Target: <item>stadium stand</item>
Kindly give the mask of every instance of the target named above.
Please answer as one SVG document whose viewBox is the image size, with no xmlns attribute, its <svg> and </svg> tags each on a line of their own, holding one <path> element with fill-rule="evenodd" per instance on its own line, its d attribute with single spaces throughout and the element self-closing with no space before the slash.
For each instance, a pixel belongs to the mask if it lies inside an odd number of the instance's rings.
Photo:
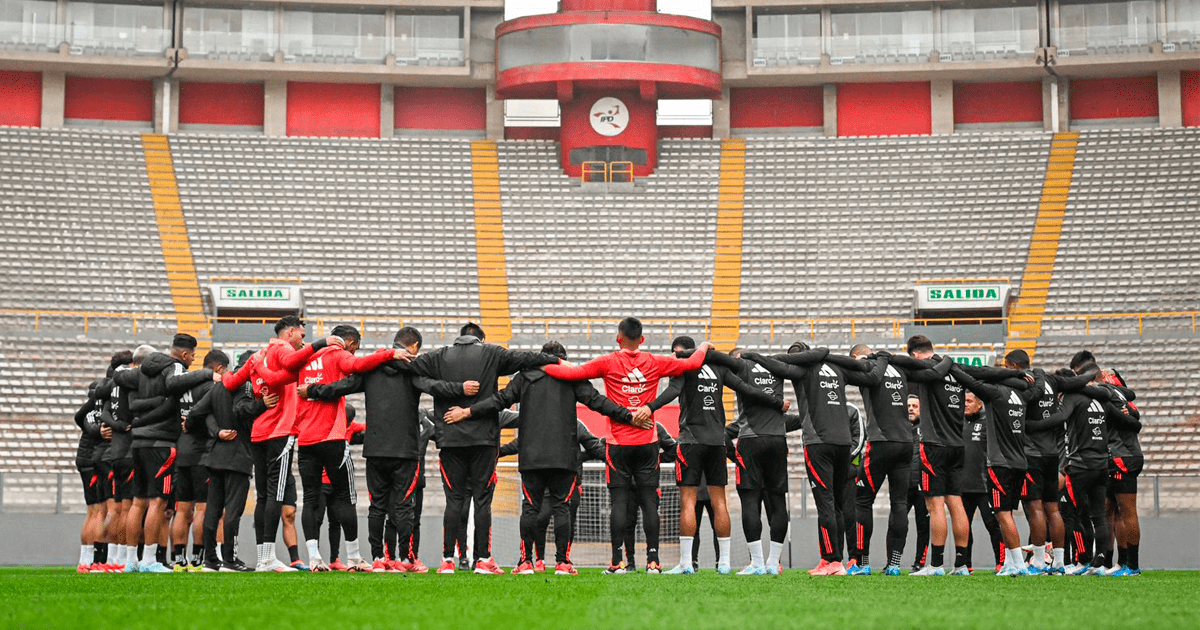
<svg viewBox="0 0 1200 630">
<path fill-rule="evenodd" d="M 361 140 L 292 138 L 277 141 L 251 137 L 182 135 L 171 138 L 177 176 L 201 283 L 213 277 L 297 277 L 304 283 L 309 311 L 330 315 L 352 315 L 394 321 L 401 315 L 410 320 L 478 317 L 478 287 L 475 254 L 469 141 L 453 140 Z"/>
<path fill-rule="evenodd" d="M 1200 166 L 1193 159 L 1200 147 L 1200 133 L 1195 129 L 1131 129 L 1082 132 L 1055 275 L 1050 291 L 1047 313 L 1090 312 L 1141 312 L 1149 310 L 1185 311 L 1200 309 L 1200 213 L 1196 213 L 1196 199 L 1200 186 Z"/>
<path fill-rule="evenodd" d="M 852 336 L 846 318 L 902 320 L 909 315 L 912 281 L 935 276 L 1021 276 L 1041 188 L 1050 134 L 1016 132 L 952 136 L 845 139 L 751 139 L 747 141 L 741 344 L 781 352 L 797 335 L 845 353 Z M 429 322 L 426 346 L 446 344 L 460 321 L 479 314 L 470 142 L 463 140 L 343 140 L 178 134 L 169 138 L 200 282 L 219 276 L 299 276 L 313 317 L 359 316 L 369 320 L 367 344 L 385 343 L 398 318 Z M 660 168 L 629 193 L 589 191 L 557 170 L 557 144 L 544 141 L 501 141 L 497 146 L 515 348 L 536 349 L 548 334 L 564 341 L 576 362 L 610 351 L 616 318 L 630 312 L 646 318 L 650 350 L 661 351 L 677 333 L 705 337 L 712 287 L 720 147 L 719 141 L 663 140 Z M 1196 307 L 1193 261 L 1200 249 L 1187 197 L 1198 179 L 1185 154 L 1200 138 L 1200 131 L 1084 131 L 1077 171 L 1037 364 L 1057 366 L 1084 346 L 1121 371 L 1141 394 L 1149 474 L 1197 474 L 1198 398 L 1188 389 L 1200 344 L 1188 316 L 1168 318 L 1142 330 L 1138 319 L 1054 319 L 1092 310 L 1178 311 Z M 0 309 L 59 309 L 172 314 L 138 133 L 0 129 L 0 179 L 10 220 L 0 227 L 4 291 Z M 100 373 L 110 353 L 145 340 L 161 345 L 174 320 L 150 320 L 135 331 L 127 318 L 94 318 L 85 333 L 78 317 L 57 319 L 0 316 L 0 469 L 12 474 L 69 472 L 77 431 L 70 419 L 89 381 Z M 899 346 L 891 323 L 856 328 L 853 338 Z M 825 317 L 839 323 L 768 330 L 769 322 Z M 1133 171 L 1112 158 L 1118 146 L 1128 146 Z M 803 477 L 802 461 L 792 458 L 795 477 Z M 7 493 L 5 503 L 37 494 Z M 1111 295 L 1138 296 L 1123 305 Z M 1114 236 L 1130 247 L 1111 248 Z"/>
<path fill-rule="evenodd" d="M 0 205 L 5 213 L 0 232 L 0 282 L 5 288 L 0 299 L 0 309 L 81 310 L 171 314 L 173 309 L 148 186 L 140 136 L 126 132 L 47 130 L 0 127 Z"/>
</svg>

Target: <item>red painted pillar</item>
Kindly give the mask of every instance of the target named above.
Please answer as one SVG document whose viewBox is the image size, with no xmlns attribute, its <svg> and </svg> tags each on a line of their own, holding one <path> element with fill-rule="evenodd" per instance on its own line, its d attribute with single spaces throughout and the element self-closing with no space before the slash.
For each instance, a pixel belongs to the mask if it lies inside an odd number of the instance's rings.
<svg viewBox="0 0 1200 630">
<path fill-rule="evenodd" d="M 567 174 L 576 177 L 581 175 L 582 161 L 633 161 L 635 176 L 643 176 L 652 173 L 655 167 L 658 132 L 656 120 L 657 100 L 644 100 L 637 91 L 588 91 L 574 94 L 572 100 L 561 103 L 560 145 L 562 166 Z"/>
</svg>

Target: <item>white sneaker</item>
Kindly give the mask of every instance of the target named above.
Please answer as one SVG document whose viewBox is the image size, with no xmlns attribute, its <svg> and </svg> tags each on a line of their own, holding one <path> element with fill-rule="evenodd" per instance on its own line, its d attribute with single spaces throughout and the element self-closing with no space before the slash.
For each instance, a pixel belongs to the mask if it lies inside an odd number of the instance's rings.
<svg viewBox="0 0 1200 630">
<path fill-rule="evenodd" d="M 1097 567 L 1089 567 L 1084 571 L 1083 575 L 1090 575 L 1103 576 L 1107 575 L 1107 568 L 1102 566 Z"/>
<path fill-rule="evenodd" d="M 727 564 L 721 564 L 717 566 L 717 573 L 721 575 L 727 575 L 731 573 L 731 567 Z"/>
<path fill-rule="evenodd" d="M 664 574 L 671 575 L 677 575 L 686 574 L 690 575 L 695 573 L 694 568 L 689 564 L 685 566 L 683 565 L 678 565 L 669 570 L 665 571 Z"/>
<path fill-rule="evenodd" d="M 267 564 L 266 566 L 269 571 L 277 573 L 296 572 L 299 570 L 294 567 L 289 566 L 283 563 L 276 558 L 272 558 Z"/>
<path fill-rule="evenodd" d="M 908 574 L 911 576 L 945 576 L 945 571 L 942 567 L 926 566 L 919 570 Z"/>
<path fill-rule="evenodd" d="M 765 566 L 757 565 L 750 565 L 735 574 L 741 576 L 754 575 L 766 575 L 766 570 Z"/>
</svg>

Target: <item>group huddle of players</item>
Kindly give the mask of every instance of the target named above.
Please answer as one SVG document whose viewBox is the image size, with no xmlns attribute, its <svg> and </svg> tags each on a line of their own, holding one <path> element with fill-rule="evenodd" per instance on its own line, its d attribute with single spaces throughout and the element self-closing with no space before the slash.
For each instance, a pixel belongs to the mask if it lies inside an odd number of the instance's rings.
<svg viewBox="0 0 1200 630">
<path fill-rule="evenodd" d="M 618 350 L 578 366 L 567 364 L 564 346 L 550 341 L 538 352 L 514 351 L 486 343 L 483 328 L 468 322 L 451 345 L 421 354 L 421 333 L 410 326 L 398 330 L 392 347 L 360 355 L 361 334 L 351 326 L 336 326 L 328 337 L 306 345 L 304 321 L 291 315 L 276 322 L 275 335 L 262 350 L 244 352 L 235 367 L 222 351 L 209 352 L 193 372 L 196 339 L 179 333 L 166 354 L 145 345 L 115 354 L 105 377 L 94 381 L 75 419 L 82 432 L 76 459 L 89 509 L 81 534 L 80 572 L 429 571 L 417 556 L 426 447 L 434 439 L 445 496 L 441 574 L 465 568 L 480 574 L 504 573 L 491 557 L 491 509 L 498 457 L 517 453 L 522 490 L 521 559 L 512 574 L 540 573 L 548 523 L 555 522 L 555 574 L 575 575 L 570 554 L 585 458 L 603 459 L 610 498 L 611 563 L 605 574 L 632 573 L 632 533 L 641 511 L 649 573 L 664 573 L 659 556 L 659 466 L 673 458 L 680 492 L 680 563 L 665 573 L 694 573 L 698 500 L 710 507 L 720 574 L 731 573 L 727 460 L 732 461 L 751 562 L 739 575 L 777 574 L 788 530 L 786 433 L 801 430 L 807 475 L 817 507 L 820 562 L 812 575 L 869 575 L 873 501 L 886 480 L 890 491 L 885 575 L 899 575 L 911 508 L 917 511 L 919 554 L 912 575 L 942 575 L 948 529 L 954 531 L 954 575 L 971 572 L 969 518 L 979 509 L 990 529 L 1000 574 L 1106 573 L 1117 538 L 1119 574 L 1139 574 L 1136 481 L 1142 466 L 1134 393 L 1085 351 L 1054 374 L 1031 368 L 1023 350 L 1007 354 L 1004 368 L 967 367 L 935 354 L 927 337 L 911 337 L 904 356 L 856 345 L 846 357 L 797 342 L 784 354 L 768 356 L 737 349 L 727 354 L 680 336 L 667 356 L 642 351 L 642 323 L 628 317 L 617 326 Z M 352 440 L 363 444 L 368 494 L 368 562 L 359 546 Z M 253 476 L 257 559 L 252 567 L 237 558 L 237 534 Z M 598 441 L 575 416 L 578 403 L 608 417 L 611 437 Z M 680 412 L 677 444 L 654 419 L 654 412 L 678 398 Z M 301 559 L 295 525 L 297 492 L 291 459 L 298 459 L 307 564 Z M 1022 550 L 1012 511 L 1023 501 L 1031 544 Z M 363 392 L 365 423 L 356 423 L 344 396 Z M 726 387 L 737 393 L 738 418 L 727 424 L 723 394 Z M 317 541 L 327 514 L 332 557 L 324 560 Z M 861 388 L 865 420 L 845 398 L 848 385 Z M 278 560 L 275 547 L 281 523 L 290 562 Z M 784 380 L 792 383 L 799 413 L 788 414 Z M 517 426 L 518 439 L 500 446 L 501 426 Z M 432 415 L 419 408 L 422 393 L 433 397 Z M 474 507 L 474 540 L 468 548 L 467 521 Z M 770 546 L 762 545 L 765 510 Z M 338 558 L 341 536 L 346 540 L 345 562 Z M 603 378 L 604 395 L 589 384 Z M 497 379 L 514 375 L 502 391 Z"/>
</svg>

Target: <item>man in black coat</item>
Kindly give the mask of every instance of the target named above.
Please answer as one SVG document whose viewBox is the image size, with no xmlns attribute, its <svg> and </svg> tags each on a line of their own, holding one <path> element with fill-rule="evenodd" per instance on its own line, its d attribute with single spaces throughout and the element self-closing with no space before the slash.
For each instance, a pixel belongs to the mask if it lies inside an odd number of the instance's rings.
<svg viewBox="0 0 1200 630">
<path fill-rule="evenodd" d="M 443 418 L 449 426 L 476 415 L 486 416 L 521 401 L 518 424 L 523 444 L 523 454 L 519 462 L 523 491 L 526 501 L 520 521 L 522 557 L 513 574 L 534 575 L 533 558 L 536 522 L 545 493 L 549 491 L 555 525 L 556 553 L 556 575 L 577 575 L 568 556 L 571 522 L 567 502 L 574 489 L 579 454 L 576 403 L 580 403 L 619 422 L 632 423 L 632 413 L 602 395 L 587 381 L 566 382 L 554 379 L 539 369 L 529 369 L 515 376 L 504 390 L 465 409 L 452 407 Z M 566 351 L 558 342 L 549 342 L 542 347 L 543 354 L 565 359 Z"/>
</svg>

